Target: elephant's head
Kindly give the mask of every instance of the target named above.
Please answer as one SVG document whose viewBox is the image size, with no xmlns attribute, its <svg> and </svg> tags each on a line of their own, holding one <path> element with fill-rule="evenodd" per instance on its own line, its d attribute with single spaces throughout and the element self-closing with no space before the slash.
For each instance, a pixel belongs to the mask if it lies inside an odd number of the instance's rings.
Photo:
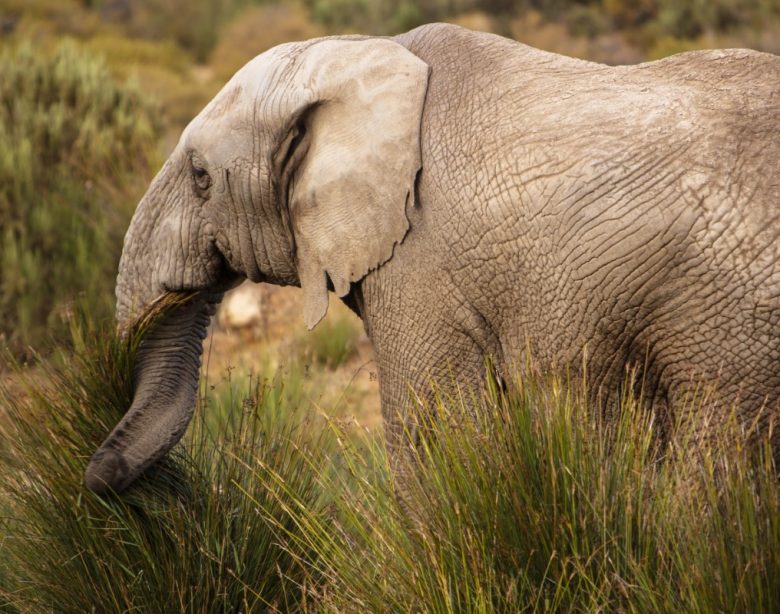
<svg viewBox="0 0 780 614">
<path fill-rule="evenodd" d="M 328 282 L 339 296 L 347 295 L 352 284 L 389 259 L 409 228 L 405 208 L 414 196 L 414 180 L 420 168 L 420 127 L 429 68 L 405 48 L 387 39 L 329 39 L 283 45 L 260 55 L 241 69 L 184 131 L 177 146 L 152 183 L 138 207 L 125 238 L 116 289 L 118 326 L 122 329 L 149 311 L 158 298 L 170 292 L 197 292 L 195 300 L 185 302 L 162 318 L 147 335 L 137 353 L 134 400 L 128 412 L 93 456 L 86 470 L 86 486 L 97 492 L 124 490 L 142 471 L 166 453 L 183 435 L 195 404 L 203 336 L 215 304 L 223 291 L 244 276 L 254 281 L 301 285 L 304 293 L 304 319 L 312 329 L 328 310 Z"/>
</svg>

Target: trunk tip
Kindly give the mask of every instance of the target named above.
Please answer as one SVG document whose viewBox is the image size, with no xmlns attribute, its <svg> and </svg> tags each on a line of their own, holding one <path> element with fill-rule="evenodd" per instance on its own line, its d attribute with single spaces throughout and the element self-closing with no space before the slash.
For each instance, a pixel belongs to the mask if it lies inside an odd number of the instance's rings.
<svg viewBox="0 0 780 614">
<path fill-rule="evenodd" d="M 91 459 L 85 471 L 85 486 L 98 495 L 104 495 L 111 491 L 118 493 L 123 491 L 130 484 L 128 463 L 122 454 L 116 451 L 108 449 L 109 450 L 98 450 Z"/>
</svg>

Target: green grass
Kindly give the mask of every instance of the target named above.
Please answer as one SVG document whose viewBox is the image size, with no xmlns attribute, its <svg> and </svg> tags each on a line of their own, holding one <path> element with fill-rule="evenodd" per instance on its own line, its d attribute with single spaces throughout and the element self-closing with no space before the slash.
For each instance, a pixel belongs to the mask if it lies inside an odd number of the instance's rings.
<svg viewBox="0 0 780 614">
<path fill-rule="evenodd" d="M 326 580 L 320 590 L 327 611 L 515 612 L 520 611 L 590 612 L 595 611 L 666 612 L 777 612 L 780 604 L 780 490 L 768 447 L 739 446 L 739 434 L 695 447 L 684 437 L 662 459 L 650 420 L 628 397 L 621 402 L 622 417 L 615 425 L 598 424 L 582 397 L 558 378 L 544 382 L 522 381 L 510 399 L 492 391 L 483 402 L 476 422 L 460 401 L 439 396 L 433 412 L 420 412 L 407 439 L 420 441 L 416 452 L 393 466 L 381 445 L 347 453 L 349 472 L 338 476 L 346 493 L 332 519 L 296 507 L 297 526 L 288 539 L 318 553 L 312 568 Z"/>
<path fill-rule="evenodd" d="M 346 312 L 338 311 L 324 319 L 313 331 L 305 333 L 297 341 L 299 358 L 305 362 L 312 362 L 316 365 L 335 369 L 348 361 L 355 353 L 359 337 L 362 332 L 358 320 Z"/>
<path fill-rule="evenodd" d="M 164 611 L 292 611 L 305 605 L 306 587 L 315 577 L 297 562 L 311 557 L 291 546 L 267 519 L 270 513 L 287 533 L 294 531 L 285 510 L 295 502 L 317 511 L 329 500 L 317 482 L 326 446 L 318 434 L 326 431 L 273 382 L 261 381 L 248 385 L 232 412 L 208 424 L 207 413 L 232 396 L 217 386 L 210 401 L 202 400 L 189 435 L 165 461 L 148 472 L 125 496 L 100 499 L 83 487 L 83 471 L 88 459 L 130 402 L 133 354 L 139 338 L 124 341 L 112 338 L 89 350 L 81 349 L 68 365 L 41 365 L 33 372 L 18 373 L 16 390 L 0 387 L 0 459 L 3 469 L 0 480 L 0 600 L 0 607 L 22 611 L 88 612 Z M 277 489 L 278 476 L 285 476 Z"/>
<path fill-rule="evenodd" d="M 97 498 L 82 486 L 84 465 L 130 401 L 133 354 L 145 326 L 125 340 L 82 335 L 70 360 L 52 360 L 19 374 L 0 388 L 0 536 L 0 607 L 20 611 L 249 611 L 408 612 L 620 611 L 629 612 L 776 612 L 780 607 L 780 487 L 768 444 L 746 445 L 747 436 L 731 425 L 706 443 L 696 443 L 681 429 L 668 447 L 659 445 L 651 418 L 631 396 L 620 400 L 618 420 L 596 419 L 584 391 L 557 377 L 518 379 L 510 396 L 491 387 L 482 398 L 467 402 L 438 393 L 431 406 L 414 410 L 406 438 L 418 444 L 392 463 L 381 440 L 312 415 L 299 371 L 282 378 L 234 379 L 205 383 L 194 422 L 183 444 L 122 497 Z M 693 398 L 689 409 L 707 405 L 707 398 Z"/>
</svg>

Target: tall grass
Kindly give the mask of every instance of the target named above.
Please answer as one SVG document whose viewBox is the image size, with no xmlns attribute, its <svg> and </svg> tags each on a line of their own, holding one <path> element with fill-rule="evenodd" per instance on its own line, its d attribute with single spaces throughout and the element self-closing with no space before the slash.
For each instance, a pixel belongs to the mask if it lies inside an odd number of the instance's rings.
<svg viewBox="0 0 780 614">
<path fill-rule="evenodd" d="M 288 538 L 319 553 L 311 567 L 326 580 L 318 589 L 326 611 L 514 612 L 519 611 L 591 612 L 596 611 L 667 612 L 776 612 L 780 607 L 780 489 L 768 446 L 757 449 L 739 445 L 739 434 L 694 449 L 682 444 L 667 457 L 661 456 L 651 419 L 628 397 L 621 401 L 621 417 L 614 425 L 595 420 L 581 394 L 555 379 L 545 382 L 523 380 L 509 398 L 492 389 L 475 416 L 460 400 L 439 396 L 434 407 L 419 411 L 415 427 L 407 432 L 408 444 L 416 441 L 415 452 L 392 464 L 381 444 L 348 454 L 350 471 L 337 477 L 349 485 L 333 519 L 295 507 L 296 530 Z"/>
<path fill-rule="evenodd" d="M 146 176 L 157 130 L 153 110 L 135 87 L 114 83 L 103 63 L 76 50 L 73 45 L 62 44 L 52 55 L 35 51 L 29 46 L 6 48 L 0 54 L 0 315 L 0 336 L 19 354 L 29 345 L 40 347 L 47 338 L 66 340 L 71 318 L 79 307 L 85 307 L 98 319 L 111 315 L 113 304 L 113 286 L 122 237 L 140 189 L 132 183 L 133 177 Z"/>
<path fill-rule="evenodd" d="M 290 611 L 304 607 L 311 572 L 297 562 L 311 557 L 287 544 L 265 516 L 272 513 L 286 532 L 293 532 L 286 497 L 314 512 L 328 501 L 316 482 L 323 456 L 322 428 L 299 407 L 289 405 L 278 382 L 257 382 L 248 386 L 230 416 L 207 425 L 207 403 L 203 398 L 188 437 L 166 460 L 153 468 L 123 497 L 98 498 L 83 487 L 83 470 L 89 457 L 130 403 L 133 355 L 139 339 L 137 335 L 123 341 L 112 337 L 91 350 L 81 349 L 71 363 L 62 366 L 40 365 L 35 372 L 18 373 L 16 389 L 0 385 L 0 403 L 6 415 L 0 416 L 0 536 L 0 604 L 23 611 L 89 612 L 166 611 Z M 211 392 L 216 399 L 232 399 L 218 388 Z M 280 488 L 269 488 L 271 475 Z"/>
<path fill-rule="evenodd" d="M 0 604 L 10 611 L 255 611 L 410 612 L 620 611 L 629 612 L 777 612 L 780 608 L 780 487 L 768 442 L 748 445 L 748 436 L 729 426 L 704 443 L 681 429 L 667 446 L 660 443 L 651 417 L 627 391 L 613 419 L 599 418 L 589 406 L 586 392 L 558 377 L 518 379 L 509 396 L 491 385 L 481 400 L 438 394 L 432 404 L 414 409 L 406 434 L 407 452 L 391 461 L 383 441 L 309 417 L 300 382 L 233 380 L 208 384 L 186 441 L 122 497 L 97 498 L 82 487 L 85 462 L 130 402 L 133 354 L 141 336 L 132 335 L 123 341 L 112 339 L 90 350 L 77 343 L 77 357 L 61 366 L 41 365 L 0 387 L 0 464 Z M 706 401 L 693 399 L 689 411 Z"/>
</svg>

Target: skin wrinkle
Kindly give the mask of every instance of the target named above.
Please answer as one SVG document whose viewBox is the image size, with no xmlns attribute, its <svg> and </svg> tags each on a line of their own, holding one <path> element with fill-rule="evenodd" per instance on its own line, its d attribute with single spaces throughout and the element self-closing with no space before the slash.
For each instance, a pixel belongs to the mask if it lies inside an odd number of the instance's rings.
<svg viewBox="0 0 780 614">
<path fill-rule="evenodd" d="M 654 215 L 648 211 L 632 217 L 628 222 L 623 216 L 613 218 L 605 217 L 599 224 L 608 224 L 612 222 L 613 229 L 611 233 L 607 232 L 605 240 L 600 243 L 583 231 L 582 238 L 592 245 L 600 245 L 601 247 L 583 254 L 579 257 L 572 253 L 565 260 L 571 264 L 571 270 L 579 272 L 572 274 L 572 279 L 580 283 L 592 276 L 605 274 L 603 269 L 620 257 L 635 257 L 633 250 L 626 248 L 621 250 L 621 244 L 631 244 L 634 240 L 633 228 L 642 223 L 643 218 Z M 656 252 L 662 252 L 671 244 L 672 240 L 658 244 Z M 647 237 L 648 244 L 652 243 L 654 239 L 660 238 L 664 230 L 660 230 L 655 234 Z M 613 256 L 609 255 L 619 251 L 623 253 Z M 618 222 L 624 222 L 620 226 Z"/>
<path fill-rule="evenodd" d="M 271 166 L 270 157 L 272 149 L 265 143 L 258 143 L 262 132 L 256 131 L 253 137 L 253 159 L 258 160 L 258 177 L 266 177 L 265 198 L 260 198 L 264 211 L 264 217 L 279 217 L 282 225 L 279 229 L 272 225 L 270 229 L 275 246 L 282 246 L 289 240 L 293 243 L 274 259 L 273 251 L 268 249 L 265 238 L 263 240 L 263 247 L 268 255 L 267 262 L 274 279 L 278 279 L 281 283 L 298 284 L 297 274 L 292 271 L 288 272 L 284 269 L 293 269 L 289 266 L 281 265 L 282 271 L 277 271 L 279 263 L 290 262 L 289 254 L 294 253 L 294 236 L 292 235 L 288 212 L 282 205 L 280 197 L 274 185 L 274 176 L 270 171 Z M 283 115 L 284 89 L 280 87 L 268 92 L 256 91 L 253 107 L 255 118 L 259 109 L 263 111 L 263 125 L 274 125 L 276 116 Z M 282 69 L 280 64 L 273 71 L 272 82 L 294 82 L 295 74 L 279 74 Z M 269 97 L 260 101 L 263 94 Z M 260 160 L 265 168 L 259 168 Z M 271 112 L 266 112 L 266 107 Z M 285 65 L 289 71 L 289 65 Z"/>
<path fill-rule="evenodd" d="M 573 236 L 578 235 L 586 236 L 589 224 L 608 224 L 611 220 L 607 216 L 611 214 L 613 208 L 618 207 L 620 209 L 620 200 L 616 198 L 612 207 L 604 208 L 604 213 L 600 214 L 597 218 L 590 219 L 586 216 L 581 214 L 585 208 L 579 210 L 578 215 L 582 220 L 579 226 L 571 226 L 569 230 L 562 236 L 561 243 L 569 242 Z M 647 198 L 635 199 L 634 204 L 640 205 L 646 202 L 650 203 L 658 201 L 663 201 L 662 197 L 663 193 L 659 194 L 651 193 L 645 197 Z M 649 208 L 645 212 L 640 209 L 640 213 L 631 220 L 634 225 L 642 217 L 654 214 L 653 209 Z M 618 215 L 612 220 L 619 221 L 624 219 L 624 215 Z M 602 201 L 595 201 L 590 204 L 597 208 Z M 571 259 L 572 264 L 577 264 L 576 259 Z M 632 208 L 629 212 L 634 213 L 637 208 Z M 613 233 L 620 231 L 614 228 Z M 619 187 L 614 190 L 619 192 Z"/>
<path fill-rule="evenodd" d="M 252 240 L 250 228 L 256 227 L 250 198 L 246 198 L 246 191 L 233 192 L 231 181 L 226 182 L 229 202 L 236 209 L 232 219 L 237 220 L 237 226 L 234 240 L 231 245 L 238 246 L 240 269 L 248 278 L 257 281 L 261 279 L 261 267 L 257 260 L 257 250 L 256 242 Z M 236 160 L 236 172 L 232 175 L 236 177 L 242 177 L 240 162 Z M 245 167 L 250 163 L 244 162 Z M 244 173 L 249 177 L 249 173 Z"/>
<path fill-rule="evenodd" d="M 482 232 L 476 234 L 479 238 L 480 241 L 484 242 L 489 239 L 488 235 Z M 466 264 L 459 268 L 454 270 L 468 269 L 468 265 Z M 658 266 L 659 270 L 662 266 L 662 262 L 659 259 Z M 672 180 L 676 180 L 673 174 L 667 181 Z M 667 186 L 666 190 L 672 189 Z M 629 201 L 624 201 L 627 202 Z"/>
</svg>

